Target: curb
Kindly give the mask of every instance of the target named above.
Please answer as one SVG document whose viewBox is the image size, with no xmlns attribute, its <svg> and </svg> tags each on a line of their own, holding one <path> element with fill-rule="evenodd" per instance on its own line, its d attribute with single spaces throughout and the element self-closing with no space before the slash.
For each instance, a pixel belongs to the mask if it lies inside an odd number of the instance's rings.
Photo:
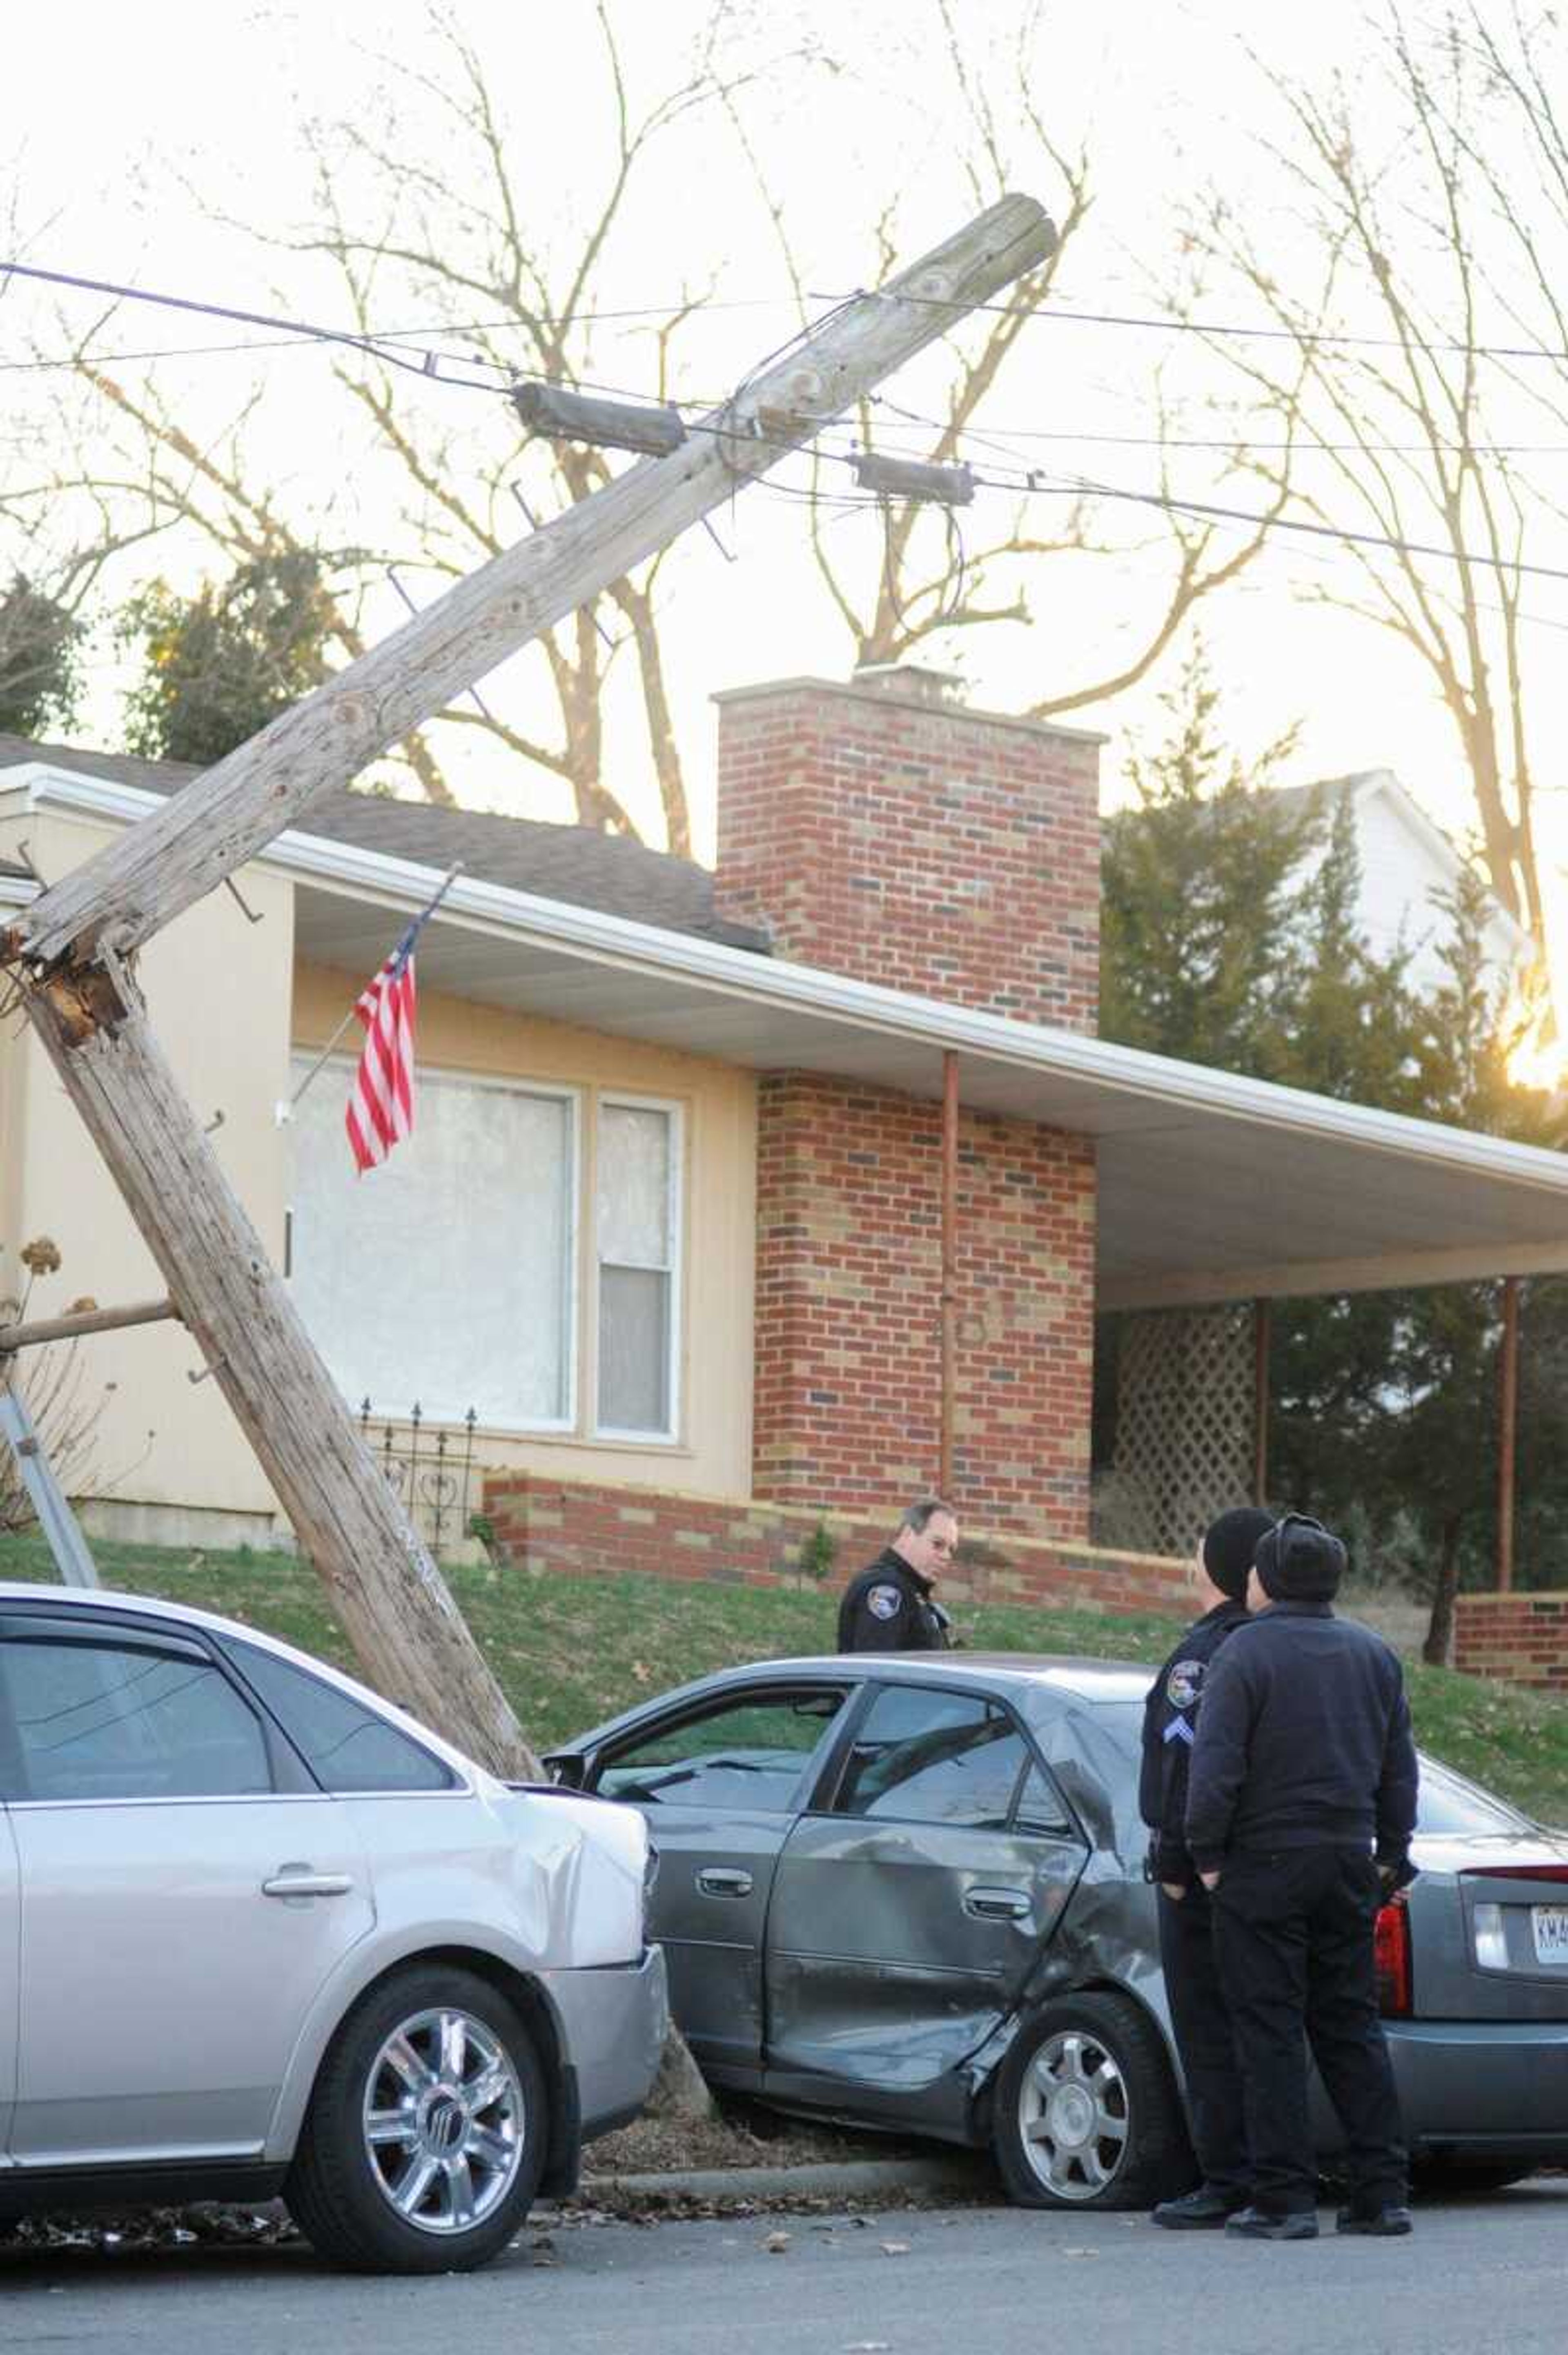
<svg viewBox="0 0 1568 2355">
<path fill-rule="evenodd" d="M 988 2183 L 984 2154 L 976 2152 L 956 2158 L 869 2161 L 584 2176 L 572 2200 L 553 2204 L 562 2207 L 631 2199 L 645 2205 L 681 2201 L 757 2200 L 799 2196 L 874 2200 L 889 2194 L 944 2192 L 970 2197 Z"/>
</svg>

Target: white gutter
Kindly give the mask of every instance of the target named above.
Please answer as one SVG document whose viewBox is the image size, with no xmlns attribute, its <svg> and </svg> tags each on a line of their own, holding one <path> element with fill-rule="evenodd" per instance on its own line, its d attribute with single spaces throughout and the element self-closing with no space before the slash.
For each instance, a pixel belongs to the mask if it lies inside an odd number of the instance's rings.
<svg viewBox="0 0 1568 2355">
<path fill-rule="evenodd" d="M 698 984 L 755 1005 L 848 1022 L 858 1028 L 1101 1088 L 1125 1098 L 1347 1145 L 1568 1197 L 1568 1156 L 1324 1097 L 1044 1026 L 1028 1024 L 768 957 L 464 876 L 456 879 L 443 902 L 440 922 L 461 917 L 485 932 L 531 938 L 588 961 Z M 291 829 L 275 837 L 255 863 L 342 887 L 398 910 L 418 911 L 442 879 L 437 868 Z M 36 763 L 0 771 L 0 793 L 25 789 L 34 808 L 43 803 L 133 824 L 168 798 Z"/>
</svg>

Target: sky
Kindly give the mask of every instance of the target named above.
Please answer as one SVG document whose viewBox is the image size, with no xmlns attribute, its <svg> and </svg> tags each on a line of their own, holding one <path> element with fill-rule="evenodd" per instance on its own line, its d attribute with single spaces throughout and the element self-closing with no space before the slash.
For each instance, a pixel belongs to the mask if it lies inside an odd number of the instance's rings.
<svg viewBox="0 0 1568 2355">
<path fill-rule="evenodd" d="M 220 0 L 145 13 L 80 0 L 9 28 L 13 90 L 27 93 L 0 135 L 14 256 L 39 265 L 330 324 L 344 315 L 342 287 L 299 238 L 313 201 L 303 133 L 313 121 L 372 123 L 389 98 L 396 154 L 461 213 L 468 165 L 418 76 L 432 60 L 426 10 L 411 0 L 349 1 L 332 13 Z M 1261 144 L 1280 129 L 1244 44 L 1261 13 L 1242 0 L 1105 0 L 1093 11 L 1044 8 L 1030 51 L 1030 93 L 1058 145 L 1090 153 L 1096 201 L 1056 296 L 1061 308 L 1146 315 L 1179 267 L 1179 218 L 1214 187 L 1295 253 L 1287 196 Z M 976 208 L 963 163 L 974 142 L 933 0 L 762 0 L 741 8 L 733 48 L 758 69 L 740 103 L 749 139 L 782 201 L 813 308 L 868 281 L 877 215 L 891 201 L 901 257 L 939 241 Z M 418 565 L 406 482 L 336 388 L 322 345 L 214 352 L 188 347 L 252 340 L 244 330 L 10 282 L 0 297 L 0 360 L 11 365 L 12 416 L 37 424 L 59 398 L 87 448 L 107 429 L 56 371 L 20 368 L 98 317 L 100 351 L 189 356 L 115 362 L 123 382 L 156 384 L 202 445 L 217 448 L 242 409 L 247 467 L 328 540 L 409 546 L 403 588 L 422 603 L 440 584 Z M 1379 629 L 1326 608 L 1323 594 L 1356 584 L 1338 549 L 1282 540 L 1201 619 L 1229 737 L 1244 756 L 1298 727 L 1283 783 L 1389 766 L 1456 837 L 1472 823 L 1453 730 L 1419 664 Z M 717 113 L 673 138 L 605 256 L 597 298 L 604 308 L 658 306 L 688 289 L 706 300 L 672 347 L 671 389 L 695 400 L 722 394 L 795 326 L 774 231 L 730 123 Z M 812 561 L 804 499 L 755 490 L 675 551 L 658 601 L 700 852 L 712 851 L 712 690 L 770 677 L 848 674 L 853 648 Z M 976 463 L 1077 471 L 1132 491 L 1155 487 L 1159 453 L 1141 444 L 1161 394 L 1194 441 L 1213 436 L 1220 384 L 1205 357 L 1166 328 L 1114 327 L 1062 317 L 1031 325 L 992 394 Z M 1157 613 L 1171 559 L 1157 515 L 1115 504 L 1102 510 L 1108 554 L 1038 562 L 1028 584 L 1033 622 L 954 633 L 923 657 L 961 671 L 975 704 L 1012 710 L 1113 673 Z M 530 225 L 564 246 L 607 170 L 608 94 L 591 0 L 456 0 L 451 14 L 485 55 Z M 992 91 L 1017 183 L 1053 202 L 1051 169 L 1016 119 L 1002 57 L 1020 0 L 953 0 L 965 69 Z M 499 399 L 409 375 L 396 378 L 400 418 L 457 482 L 503 430 Z M 1318 0 L 1311 10 L 1267 12 L 1268 65 L 1319 83 L 1339 66 L 1355 77 L 1367 36 L 1360 5 Z M 613 1 L 634 95 L 662 85 L 703 13 L 697 0 Z M 450 755 L 453 783 L 475 805 L 562 819 L 571 811 L 555 782 L 468 742 Z M 1127 750 L 1156 737 L 1180 645 L 1142 687 L 1067 718 L 1106 731 L 1106 800 L 1125 795 Z M 1568 581 L 1532 586 L 1538 761 L 1550 783 L 1568 749 L 1555 686 Z M 656 839 L 657 820 L 629 673 L 610 698 L 610 780 Z M 859 593 L 876 583 L 882 524 L 874 509 L 824 510 L 823 542 Z M 616 388 L 651 392 L 656 355 L 646 319 L 597 328 L 592 365 Z M 538 734 L 550 723 L 539 657 L 523 654 L 485 684 L 485 701 Z M 134 552 L 110 582 L 118 594 L 155 570 L 188 590 L 213 566 L 210 549 L 176 536 Z M 105 636 L 81 737 L 112 732 L 123 676 Z M 917 361 L 886 391 L 920 416 L 942 400 L 941 357 Z M 385 327 L 423 327 L 410 287 L 386 270 L 372 293 Z M 1211 451 L 1171 453 L 1174 488 L 1201 499 L 1221 483 Z M 386 197 L 346 167 L 336 193 L 373 233 Z M 962 522 L 971 549 L 1013 510 L 1001 493 L 985 493 Z M 1563 800 L 1545 799 L 1549 864 L 1568 857 Z M 384 583 L 365 613 L 371 636 L 396 626 L 402 609 Z M 1220 495 L 1250 506 L 1256 490 L 1233 479 Z M 1060 499 L 1030 509 L 1035 529 L 1060 515 Z"/>
</svg>

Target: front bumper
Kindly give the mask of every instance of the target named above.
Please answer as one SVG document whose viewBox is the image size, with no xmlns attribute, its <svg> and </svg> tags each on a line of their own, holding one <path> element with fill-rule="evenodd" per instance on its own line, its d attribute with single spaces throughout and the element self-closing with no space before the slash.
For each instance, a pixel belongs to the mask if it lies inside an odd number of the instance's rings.
<svg viewBox="0 0 1568 2355">
<path fill-rule="evenodd" d="M 656 1945 L 646 1948 L 638 1963 L 614 1966 L 546 1972 L 540 1976 L 559 2022 L 565 2063 L 575 2072 L 583 2142 L 634 2116 L 643 2107 L 656 2075 L 669 2024 L 664 1950 Z"/>
</svg>

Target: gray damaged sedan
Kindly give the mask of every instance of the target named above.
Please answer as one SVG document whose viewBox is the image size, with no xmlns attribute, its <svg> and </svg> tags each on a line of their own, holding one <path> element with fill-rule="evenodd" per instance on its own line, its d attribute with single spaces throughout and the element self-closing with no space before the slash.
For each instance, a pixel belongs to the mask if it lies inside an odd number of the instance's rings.
<svg viewBox="0 0 1568 2355">
<path fill-rule="evenodd" d="M 780 1661 L 727 1670 L 630 1711 L 575 1741 L 549 1762 L 562 1783 L 630 1802 L 651 1826 L 663 1859 L 653 1923 L 667 1955 L 675 2016 L 709 2079 L 788 2110 L 991 2147 L 1014 2199 L 1037 2206 L 1139 2207 L 1193 2181 L 1136 1799 L 1141 1718 L 1150 1671 L 1132 1665 L 961 1654 Z M 1441 1766 L 1424 1761 L 1417 1883 L 1377 1922 L 1381 2004 L 1417 2166 L 1474 2188 L 1568 2161 L 1568 1845 Z M 1338 2126 L 1318 2094 L 1319 2147 L 1330 2161 Z"/>
<path fill-rule="evenodd" d="M 651 1844 L 635 1813 L 597 1801 L 510 1787 L 347 1678 L 243 1626 L 152 1601 L 0 1583 L 0 2220 L 51 2208 L 281 2195 L 316 2248 L 353 2268 L 415 2273 L 475 2266 L 504 2246 L 538 2193 L 572 2188 L 582 2143 L 636 2114 L 653 2080 L 667 2026 L 663 1959 L 645 1934 Z"/>
</svg>

